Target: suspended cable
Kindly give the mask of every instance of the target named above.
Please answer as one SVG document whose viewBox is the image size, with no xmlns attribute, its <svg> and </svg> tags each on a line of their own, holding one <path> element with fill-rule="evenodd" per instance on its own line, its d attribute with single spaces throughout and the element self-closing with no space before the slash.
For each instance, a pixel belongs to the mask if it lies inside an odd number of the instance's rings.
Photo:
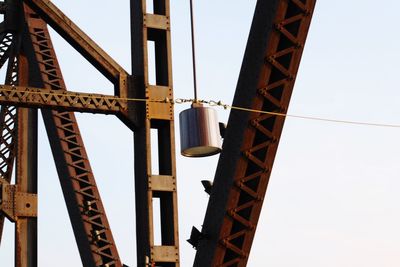
<svg viewBox="0 0 400 267">
<path fill-rule="evenodd" d="M 83 97 L 88 99 L 101 97 L 102 99 L 112 101 L 135 102 L 162 103 L 178 104 L 197 103 L 206 104 L 212 106 L 218 106 L 227 109 L 264 114 L 268 114 L 272 116 L 288 117 L 300 119 L 319 121 L 335 123 L 379 127 L 400 128 L 400 124 L 388 124 L 368 122 L 334 119 L 311 116 L 306 116 L 269 111 L 265 111 L 230 105 L 226 104 L 221 101 L 177 98 L 173 99 L 166 98 L 162 99 L 154 99 L 132 98 L 125 98 L 107 95 L 95 94 L 88 94 L 87 96 L 83 96 L 78 93 L 73 93 L 66 91 L 60 93 L 41 91 L 26 91 L 16 90 L 18 87 L 11 87 L 15 89 L 6 89 L 2 86 L 0 86 L 0 93 L 5 92 L 13 92 L 23 94 L 25 97 L 29 95 L 42 95 L 44 99 L 48 96 L 67 97 Z M 9 97 L 6 95 L 0 95 L 0 97 Z"/>
<path fill-rule="evenodd" d="M 400 128 L 400 125 L 394 124 L 386 124 L 367 122 L 354 121 L 346 120 L 333 119 L 317 117 L 287 114 L 274 112 L 263 111 L 233 106 L 228 106 L 228 108 L 235 110 L 239 110 L 244 111 L 253 112 L 272 115 L 276 116 L 287 117 L 309 120 L 320 121 L 335 123 L 348 124 L 379 127 L 383 127 Z"/>
<path fill-rule="evenodd" d="M 194 29 L 194 22 L 193 5 L 192 0 L 190 0 L 190 10 L 191 28 L 191 41 L 192 47 L 191 45 L 192 51 L 192 56 L 193 72 L 193 76 L 194 94 L 194 98 L 196 101 L 198 97 L 197 94 L 197 84 L 196 65 L 195 44 Z"/>
</svg>

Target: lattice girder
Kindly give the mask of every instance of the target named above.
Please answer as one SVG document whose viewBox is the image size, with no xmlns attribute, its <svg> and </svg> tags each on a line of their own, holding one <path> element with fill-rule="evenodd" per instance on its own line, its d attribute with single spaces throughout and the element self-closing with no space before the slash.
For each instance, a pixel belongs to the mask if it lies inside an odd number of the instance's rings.
<svg viewBox="0 0 400 267">
<path fill-rule="evenodd" d="M 227 128 L 223 149 L 218 167 L 202 232 L 205 238 L 199 242 L 198 251 L 196 255 L 195 266 L 236 266 L 241 267 L 246 265 L 254 236 L 283 127 L 285 117 L 268 114 L 255 113 L 247 114 L 239 114 L 232 111 Z M 286 114 L 315 4 L 315 0 L 258 0 L 250 35 L 234 101 L 234 105 L 252 109 Z M 239 146 L 238 150 L 232 146 Z"/>
</svg>

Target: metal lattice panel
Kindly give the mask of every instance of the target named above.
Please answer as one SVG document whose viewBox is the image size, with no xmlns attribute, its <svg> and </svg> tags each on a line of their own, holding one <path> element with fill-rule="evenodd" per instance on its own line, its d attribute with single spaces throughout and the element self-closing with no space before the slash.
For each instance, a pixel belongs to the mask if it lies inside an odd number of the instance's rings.
<svg viewBox="0 0 400 267">
<path fill-rule="evenodd" d="M 70 112 L 60 112 L 43 110 L 42 112 L 55 160 L 74 231 L 84 265 L 91 266 L 122 266 L 117 251 L 95 181 L 79 129 L 74 114 Z M 46 25 L 41 19 L 37 19 L 34 13 L 29 11 L 26 15 L 31 40 L 38 69 L 43 87 L 47 89 L 66 89 Z"/>
<path fill-rule="evenodd" d="M 0 13 L 4 14 L 4 23 L 0 23 L 0 68 L 8 61 L 6 85 L 1 86 L 0 102 L 3 106 L 0 112 L 0 186 L 1 192 L 0 239 L 5 215 L 15 224 L 15 262 L 18 267 L 37 266 L 37 107 L 41 109 L 83 266 L 122 266 L 75 116 L 72 111 L 115 114 L 134 132 L 137 247 L 137 264 L 141 266 L 179 266 L 178 214 L 175 160 L 174 112 L 172 101 L 144 101 L 151 99 L 173 99 L 170 20 L 169 0 L 153 1 L 151 14 L 146 9 L 147 0 L 131 0 L 132 36 L 132 75 L 130 75 L 109 56 L 50 1 L 36 0 L 8 0 L 0 3 Z M 264 114 L 233 111 L 231 115 L 225 137 L 225 141 L 199 242 L 195 266 L 245 266 L 247 261 L 267 187 L 285 118 Z M 235 97 L 234 106 L 263 111 L 286 113 L 316 0 L 258 0 L 254 19 Z M 67 92 L 60 68 L 47 27 L 47 23 L 107 78 L 115 85 L 115 96 Z M 149 77 L 149 42 L 154 43 L 155 83 L 151 83 Z M 155 221 L 153 202 L 160 203 L 160 226 Z M 16 185 L 10 184 L 14 161 Z M 152 157 L 158 158 L 158 172 L 152 165 Z M 161 245 L 155 242 L 155 232 L 160 232 Z M 141 99 L 139 103 L 128 102 L 127 97 Z M 152 131 L 157 134 L 157 144 L 151 140 Z"/>
<path fill-rule="evenodd" d="M 0 165 L 0 179 L 4 179 L 7 183 L 11 182 L 15 156 L 16 128 L 17 110 L 15 106 L 9 106 L 5 105 L 1 107 L 0 114 Z M 8 60 L 8 68 L 5 83 L 13 86 L 18 85 L 18 60 L 14 53 L 9 56 L 11 49 L 15 52 L 19 49 L 19 44 L 12 35 L 10 35 L 5 37 L 0 45 L 2 53 L 0 53 L 0 63 L 4 64 Z M 5 215 L 0 213 L 0 243 L 3 232 Z M 14 42 L 9 42 L 10 39 L 14 39 Z M 10 48 L 13 43 L 13 49 Z"/>
<path fill-rule="evenodd" d="M 247 262 L 263 202 L 284 123 L 284 117 L 273 115 L 257 113 L 237 115 L 233 113 L 228 124 L 224 145 L 215 180 L 215 187 L 212 192 L 203 228 L 204 240 L 201 240 L 196 257 L 195 266 L 245 266 Z M 290 99 L 312 15 L 316 0 L 279 0 L 277 1 L 258 1 L 244 61 L 234 102 L 235 106 L 247 107 L 252 109 L 286 114 Z M 235 150 L 231 148 L 235 145 L 240 147 Z"/>
<path fill-rule="evenodd" d="M 58 110 L 63 110 L 105 114 L 118 114 L 127 109 L 126 101 L 117 98 L 113 96 L 97 94 L 83 93 L 76 93 L 63 90 L 47 90 L 38 88 L 15 86 L 0 85 L 0 104 L 6 104 L 30 107 Z"/>
</svg>

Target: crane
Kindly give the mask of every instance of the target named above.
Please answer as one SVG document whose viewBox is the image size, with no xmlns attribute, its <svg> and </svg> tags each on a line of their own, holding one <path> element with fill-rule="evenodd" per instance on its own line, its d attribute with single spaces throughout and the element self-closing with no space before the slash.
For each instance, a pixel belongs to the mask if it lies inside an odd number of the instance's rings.
<svg viewBox="0 0 400 267">
<path fill-rule="evenodd" d="M 37 108 L 41 109 L 65 201 L 83 266 L 124 266 L 117 249 L 74 112 L 109 114 L 115 115 L 134 133 L 137 252 L 137 266 L 180 266 L 178 232 L 177 179 L 176 175 L 173 91 L 169 0 L 155 0 L 151 11 L 146 8 L 146 0 L 131 0 L 132 56 L 132 72 L 126 71 L 50 1 L 38 0 L 5 0 L 0 7 L 4 19 L 1 30 L 0 65 L 7 64 L 6 82 L 0 88 L 0 102 L 1 152 L 0 175 L 1 197 L 0 238 L 5 218 L 15 223 L 15 266 L 37 266 Z M 195 266 L 245 266 L 247 261 L 283 125 L 284 118 L 256 113 L 233 112 L 230 117 L 203 227 L 199 234 Z M 258 0 L 233 105 L 259 110 L 286 113 L 316 0 Z M 114 95 L 75 92 L 67 90 L 49 33 L 48 24 L 114 85 Z M 161 206 L 161 244 L 154 244 L 153 203 L 156 198 Z M 156 82 L 150 82 L 148 68 L 149 62 L 148 51 L 150 42 L 155 45 Z M 158 156 L 158 173 L 153 172 L 151 159 Z M 158 143 L 151 142 L 151 131 L 157 131 Z M 15 184 L 10 183 L 15 165 Z M 154 146 L 159 155 L 152 155 Z"/>
</svg>

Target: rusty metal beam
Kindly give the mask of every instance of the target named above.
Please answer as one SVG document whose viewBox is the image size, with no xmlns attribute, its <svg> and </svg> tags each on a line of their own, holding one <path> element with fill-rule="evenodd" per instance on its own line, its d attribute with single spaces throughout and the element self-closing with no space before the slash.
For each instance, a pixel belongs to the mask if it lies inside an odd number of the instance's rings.
<svg viewBox="0 0 400 267">
<path fill-rule="evenodd" d="M 14 37 L 12 33 L 6 32 L 4 32 L 0 34 L 0 68 L 3 67 L 3 66 L 9 57 L 10 55 L 10 47 L 12 43 Z"/>
<path fill-rule="evenodd" d="M 17 142 L 16 165 L 16 190 L 15 194 L 21 193 L 34 195 L 37 194 L 37 109 L 17 108 Z M 37 267 L 37 220 L 36 216 L 27 216 L 24 214 L 16 214 L 15 231 L 15 267 Z M 23 55 L 18 55 L 18 83 L 22 85 L 28 85 L 29 81 L 28 68 L 28 64 L 27 60 Z M 28 209 L 35 208 L 25 198 L 19 198 L 18 202 L 14 202 L 16 206 L 24 206 Z"/>
<path fill-rule="evenodd" d="M 231 111 L 222 151 L 218 165 L 202 231 L 204 238 L 200 240 L 194 266 L 234 266 L 241 267 L 246 266 L 259 217 L 284 123 L 284 117 L 255 113 L 248 113 L 240 111 Z M 311 19 L 316 0 L 258 0 L 235 95 L 233 105 L 258 110 L 283 113 L 287 112 L 290 99 Z"/>
<path fill-rule="evenodd" d="M 0 176 L 5 182 L 10 183 L 11 181 L 14 163 L 15 154 L 16 154 L 15 148 L 16 142 L 16 131 L 17 111 L 16 107 L 10 106 L 2 106 L 0 113 Z M 18 61 L 16 56 L 10 56 L 8 65 L 9 64 L 6 76 L 6 84 L 17 85 L 18 83 Z M 4 224 L 5 215 L 0 213 L 0 244 L 1 242 Z M 13 51 L 19 50 L 18 46 L 15 42 Z"/>
<path fill-rule="evenodd" d="M 88 93 L 81 93 L 62 90 L 43 89 L 39 88 L 4 85 L 0 85 L 0 105 L 10 105 L 22 107 L 39 108 L 56 110 L 71 111 L 106 114 L 122 114 L 126 112 L 127 108 L 126 101 L 109 95 L 105 95 Z"/>
<path fill-rule="evenodd" d="M 3 105 L 2 104 L 0 114 L 0 176 L 7 181 L 10 182 L 13 169 L 13 162 L 15 154 L 14 150 L 16 133 L 16 108 L 12 106 Z M 8 60 L 7 72 L 5 82 L 9 86 L 18 86 L 18 56 L 20 48 L 20 34 L 16 34 L 11 39 L 13 44 L 9 44 L 8 53 L 0 53 L 0 62 Z"/>
<path fill-rule="evenodd" d="M 17 111 L 16 107 L 3 105 L 0 112 L 0 176 L 6 183 L 10 183 L 11 181 L 16 151 L 15 147 L 16 145 L 16 131 Z M 18 59 L 17 55 L 19 54 L 20 46 L 20 35 L 14 32 L 14 35 L 4 36 L 4 38 L 0 45 L 0 69 L 8 58 L 8 64 L 5 83 L 14 86 L 18 85 Z M 5 218 L 4 214 L 0 213 L 0 242 L 1 244 Z M 9 38 L 11 41 L 9 44 Z M 4 52 L 5 49 L 8 52 Z"/>
<path fill-rule="evenodd" d="M 18 74 L 20 69 L 24 70 L 23 68 L 19 68 L 18 57 L 21 46 L 21 37 L 20 33 L 16 28 L 16 24 L 22 19 L 17 10 L 12 10 L 12 15 L 10 11 L 9 1 L 7 1 L 1 6 L 8 9 L 10 14 L 5 15 L 5 22 L 1 23 L 1 32 L 0 36 L 1 40 L 0 47 L 0 69 L 8 59 L 8 64 L 7 69 L 5 83 L 9 85 L 15 86 L 19 84 Z M 0 113 L 0 176 L 3 182 L 10 184 L 16 155 L 17 131 L 17 107 L 2 105 Z M 0 242 L 1 242 L 3 231 L 5 218 L 4 213 L 0 213 Z M 9 27 L 14 30 L 10 31 Z M 11 7 L 17 7 L 15 5 Z M 10 19 L 11 16 L 14 18 Z"/>
<path fill-rule="evenodd" d="M 50 1 L 34 0 L 25 0 L 26 3 L 36 12 L 70 44 L 79 52 L 95 67 L 114 84 L 115 91 L 114 95 L 123 98 L 136 96 L 138 93 L 134 86 L 136 78 L 130 75 L 104 51 L 60 10 Z M 137 112 L 141 105 L 136 103 L 130 102 L 126 113 L 117 115 L 130 129 L 136 129 L 139 123 L 139 119 Z"/>
<path fill-rule="evenodd" d="M 46 110 L 42 110 L 42 113 L 56 165 L 61 185 L 75 236 L 82 261 L 83 266 L 109 266 L 118 267 L 122 266 L 101 199 L 89 161 L 76 119 L 73 113 L 65 111 L 61 112 Z M 29 8 L 25 7 L 25 18 L 28 27 L 24 40 L 24 50 L 28 55 L 30 66 L 30 73 L 34 79 L 30 85 L 51 90 L 65 89 L 65 85 L 57 59 L 52 44 L 46 24 Z"/>
<path fill-rule="evenodd" d="M 128 84 L 128 73 L 113 59 L 103 50 L 59 9 L 50 1 L 36 0 L 25 0 L 26 3 L 37 13 L 69 43 L 106 77 L 115 85 L 116 96 L 126 97 Z"/>
<path fill-rule="evenodd" d="M 179 253 L 178 222 L 177 192 L 175 158 L 175 141 L 173 107 L 170 103 L 141 103 L 136 105 L 139 124 L 134 134 L 135 170 L 136 225 L 137 255 L 137 266 L 145 266 L 176 267 L 180 266 Z M 156 99 L 173 98 L 172 63 L 169 21 L 170 15 L 169 0 L 159 0 L 153 1 L 153 12 L 148 12 L 146 6 L 146 0 L 131 0 L 132 36 L 132 72 L 134 76 L 134 90 L 129 91 L 129 97 Z M 155 79 L 155 84 L 150 84 L 149 69 L 148 45 L 150 42 L 154 42 L 154 64 L 156 68 Z M 154 213 L 156 209 L 153 203 L 159 203 L 160 221 L 156 223 Z M 158 172 L 154 171 L 157 167 L 152 165 L 152 158 L 158 158 Z M 152 133 L 157 134 L 158 142 L 154 142 L 151 137 Z M 159 238 L 154 237 L 157 232 L 162 233 Z M 157 244 L 156 239 L 162 241 Z"/>
<path fill-rule="evenodd" d="M 15 194 L 22 193 L 34 195 L 37 194 L 37 110 L 31 109 L 19 108 L 17 114 L 18 122 L 17 126 L 18 132 L 16 172 L 16 188 L 19 188 Z M 37 220 L 36 216 L 25 216 L 25 214 L 17 214 L 17 218 L 15 224 L 15 267 L 37 267 Z M 35 208 L 24 198 L 16 198 L 16 205 L 26 205 L 25 207 L 29 209 Z"/>
</svg>

